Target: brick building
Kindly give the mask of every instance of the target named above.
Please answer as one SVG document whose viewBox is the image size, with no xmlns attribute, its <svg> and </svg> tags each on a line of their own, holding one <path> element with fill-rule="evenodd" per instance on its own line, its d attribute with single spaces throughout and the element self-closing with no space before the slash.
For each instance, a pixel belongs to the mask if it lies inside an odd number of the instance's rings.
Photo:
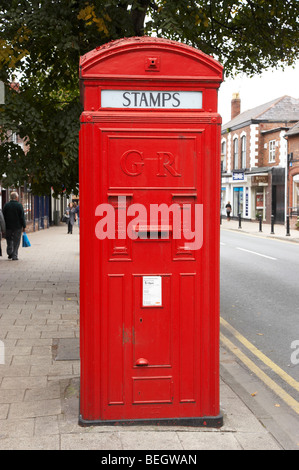
<svg viewBox="0 0 299 470">
<path fill-rule="evenodd" d="M 222 156 L 222 214 L 225 214 L 225 205 L 229 200 L 232 206 L 234 218 L 240 213 L 242 218 L 251 220 L 262 214 L 264 220 L 269 223 L 273 214 L 277 223 L 284 223 L 287 212 L 287 190 L 288 144 L 293 138 L 291 133 L 286 140 L 287 135 L 299 120 L 299 100 L 288 96 L 281 97 L 252 109 L 241 113 L 241 100 L 237 93 L 233 97 L 231 105 L 231 121 L 222 126 L 221 152 Z"/>
<path fill-rule="evenodd" d="M 288 183 L 287 188 L 287 199 L 289 210 L 289 214 L 291 217 L 291 222 L 293 227 L 297 222 L 297 218 L 299 217 L 299 122 L 297 122 L 285 135 L 288 144 L 288 148 L 289 164 L 287 170 L 287 179 Z"/>
</svg>

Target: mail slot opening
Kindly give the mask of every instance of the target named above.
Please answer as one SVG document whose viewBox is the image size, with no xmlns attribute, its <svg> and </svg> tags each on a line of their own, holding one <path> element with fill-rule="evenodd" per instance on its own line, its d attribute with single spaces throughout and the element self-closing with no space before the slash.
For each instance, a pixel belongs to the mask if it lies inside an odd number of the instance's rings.
<svg viewBox="0 0 299 470">
<path fill-rule="evenodd" d="M 165 240 L 169 239 L 172 233 L 172 226 L 147 226 L 149 225 L 142 226 L 136 225 L 138 226 L 133 227 L 133 230 L 136 235 L 136 239 L 145 240 Z"/>
</svg>

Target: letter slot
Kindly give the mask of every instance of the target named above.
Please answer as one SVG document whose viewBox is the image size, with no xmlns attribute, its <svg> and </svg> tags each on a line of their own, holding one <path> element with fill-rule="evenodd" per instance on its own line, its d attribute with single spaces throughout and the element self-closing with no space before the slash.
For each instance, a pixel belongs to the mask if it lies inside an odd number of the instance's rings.
<svg viewBox="0 0 299 470">
<path fill-rule="evenodd" d="M 158 240 L 169 239 L 170 235 L 172 232 L 172 226 L 164 225 L 138 225 L 133 227 L 137 239 L 146 240 Z"/>
</svg>

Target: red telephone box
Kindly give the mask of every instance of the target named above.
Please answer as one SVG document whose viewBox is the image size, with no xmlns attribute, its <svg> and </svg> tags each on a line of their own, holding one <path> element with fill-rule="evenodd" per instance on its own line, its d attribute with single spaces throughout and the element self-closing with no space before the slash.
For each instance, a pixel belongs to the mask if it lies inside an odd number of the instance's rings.
<svg viewBox="0 0 299 470">
<path fill-rule="evenodd" d="M 191 47 L 164 39 L 144 37 L 118 40 L 102 46 L 84 55 L 80 62 L 80 78 L 84 110 L 81 116 L 80 143 L 80 301 L 81 312 L 80 335 L 81 363 L 80 424 L 130 424 L 151 423 L 222 426 L 222 419 L 219 408 L 219 279 L 220 139 L 221 119 L 217 112 L 217 91 L 222 81 L 223 67 L 214 59 Z"/>
</svg>

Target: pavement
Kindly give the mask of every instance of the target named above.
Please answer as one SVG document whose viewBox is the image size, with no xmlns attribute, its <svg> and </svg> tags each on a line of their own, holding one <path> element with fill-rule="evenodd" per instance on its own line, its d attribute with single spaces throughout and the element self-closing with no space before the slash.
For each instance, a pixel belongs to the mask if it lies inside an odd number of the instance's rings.
<svg viewBox="0 0 299 470">
<path fill-rule="evenodd" d="M 28 234 L 32 247 L 19 249 L 19 261 L 8 260 L 5 254 L 0 260 L 0 343 L 4 348 L 5 356 L 0 365 L 0 450 L 98 450 L 112 458 L 119 459 L 128 452 L 132 454 L 142 451 L 149 455 L 153 453 L 188 455 L 203 450 L 299 450 L 298 416 L 282 404 L 277 407 L 277 398 L 252 373 L 239 363 L 233 353 L 221 344 L 220 349 L 220 385 L 221 407 L 224 423 L 221 429 L 178 426 L 100 426 L 82 427 L 78 424 L 79 402 L 79 230 L 76 226 L 72 235 L 67 234 L 65 224 L 60 226 Z M 235 221 L 231 221 L 229 227 L 234 230 Z M 228 222 L 224 221 L 221 228 L 225 229 Z M 124 459 L 118 463 L 129 464 Z M 142 463 L 143 456 L 137 461 Z M 1 248 L 5 248 L 4 240 Z"/>
<path fill-rule="evenodd" d="M 260 230 L 259 223 L 255 221 L 249 221 L 241 220 L 241 228 L 239 228 L 239 221 L 232 218 L 229 222 L 225 217 L 222 218 L 221 229 L 227 229 L 237 231 L 241 233 L 248 233 L 252 235 L 283 240 L 288 242 L 290 241 L 299 243 L 299 230 L 292 228 L 289 231 L 289 235 L 287 235 L 287 230 L 285 224 L 274 224 L 272 232 L 271 224 L 267 224 L 263 223 L 261 233 Z"/>
</svg>

